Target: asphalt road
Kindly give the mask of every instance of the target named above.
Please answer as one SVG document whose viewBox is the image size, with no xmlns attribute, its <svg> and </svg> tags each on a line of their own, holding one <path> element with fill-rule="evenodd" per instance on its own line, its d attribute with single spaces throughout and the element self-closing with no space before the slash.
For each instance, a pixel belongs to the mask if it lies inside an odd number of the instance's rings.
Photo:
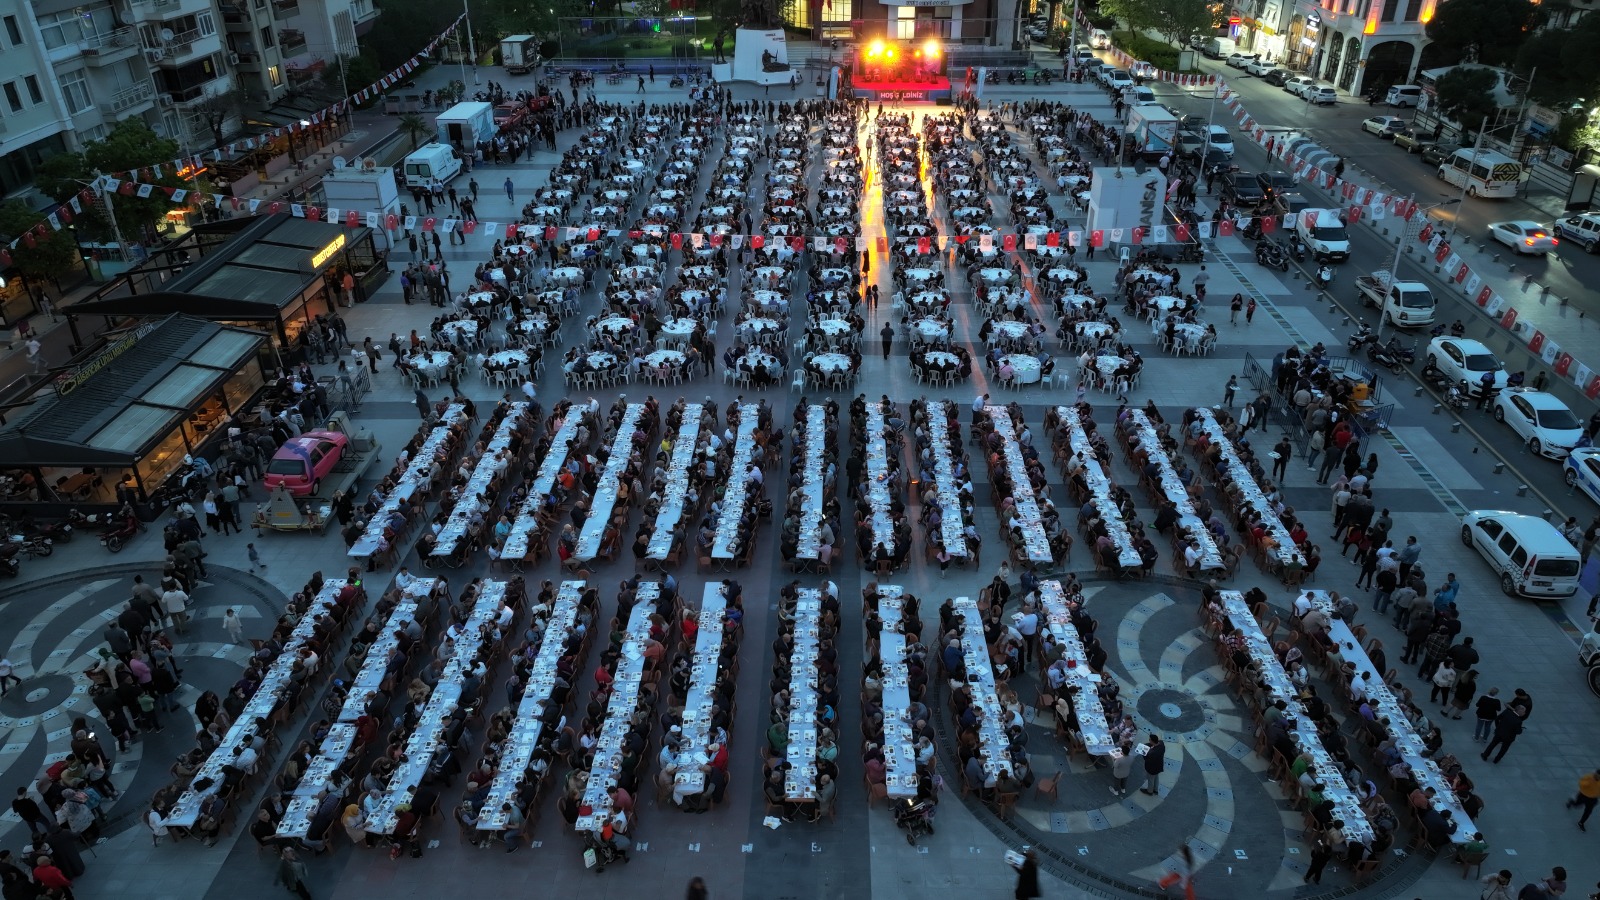
<svg viewBox="0 0 1600 900">
<path fill-rule="evenodd" d="M 1330 108 L 1311 108 L 1280 89 L 1253 78 L 1240 79 L 1234 70 L 1211 64 L 1224 72 L 1256 120 L 1268 129 L 1303 131 L 1330 152 L 1346 152 L 1347 167 L 1370 172 L 1397 190 L 1415 191 L 1420 205 L 1458 199 L 1460 192 L 1439 180 L 1414 157 L 1359 129 L 1359 121 L 1382 110 L 1345 102 Z M 1468 410 L 1458 416 L 1462 431 L 1446 441 L 1456 452 L 1461 463 L 1487 471 L 1493 458 L 1505 463 L 1514 484 L 1526 484 L 1534 498 L 1561 516 L 1576 515 L 1583 522 L 1595 517 L 1596 507 L 1583 493 L 1569 493 L 1559 463 L 1530 455 L 1510 427 L 1495 422 L 1487 411 Z M 1363 321 L 1377 329 L 1377 311 L 1365 309 L 1355 295 L 1354 276 L 1388 267 L 1396 244 L 1367 228 L 1351 228 L 1352 257 L 1340 267 L 1328 296 L 1318 299 L 1307 264 L 1295 263 L 1301 277 L 1279 279 L 1296 287 L 1291 302 L 1313 308 L 1343 341 Z M 1564 246 L 1547 262 L 1533 258 L 1518 263 L 1518 271 L 1551 270 L 1567 281 L 1551 283 L 1553 292 L 1570 288 L 1574 305 L 1600 311 L 1600 297 L 1576 281 L 1585 277 L 1600 285 L 1600 260 Z M 1430 337 L 1426 329 L 1402 333 L 1402 342 L 1415 344 L 1417 361 L 1405 375 L 1383 374 L 1387 392 L 1404 398 L 1409 414 L 1423 414 L 1442 399 L 1417 378 Z M 1483 234 L 1488 222 L 1535 215 L 1523 200 L 1469 200 L 1462 220 L 1470 233 Z M 1284 169 L 1251 141 L 1237 140 L 1238 129 L 1223 103 L 1217 102 L 1214 120 L 1236 134 L 1236 164 L 1246 172 Z M 1160 100 L 1183 113 L 1207 115 L 1212 106 L 1209 89 L 1185 89 L 1158 83 L 1152 87 Z M 1459 316 L 1472 323 L 1436 284 L 1434 294 L 1442 298 L 1439 319 L 1448 323 Z M 1257 264 L 1247 253 L 1234 255 L 1247 277 Z M 1304 190 L 1314 205 L 1327 197 L 1321 189 Z M 1401 276 L 1422 278 L 1413 261 Z M 1522 367 L 1515 356 L 1502 356 L 1512 370 Z M 1467 332 L 1470 337 L 1482 337 L 1481 328 Z M 1575 259 L 1582 270 L 1566 268 Z M 1587 409 L 1576 409 L 1582 419 L 1588 417 Z M 1213 199 L 1201 194 L 1203 204 Z M 1346 353 L 1344 345 L 1332 352 Z M 1329 302 L 1339 307 L 1330 313 Z"/>
<path fill-rule="evenodd" d="M 1304 134 L 1326 150 L 1343 155 L 1348 169 L 1365 172 L 1397 193 L 1414 194 L 1422 207 L 1461 199 L 1461 191 L 1437 178 L 1435 167 L 1422 164 L 1419 155 L 1408 154 L 1388 141 L 1362 131 L 1359 122 L 1372 115 L 1395 115 L 1408 121 L 1413 111 L 1343 99 L 1333 107 L 1313 107 L 1273 85 L 1216 61 L 1202 60 L 1202 68 L 1225 78 L 1257 121 L 1270 131 L 1294 131 Z M 1592 286 L 1600 283 L 1600 255 L 1590 255 L 1574 244 L 1565 241 L 1553 254 L 1515 258 L 1516 272 L 1533 275 L 1536 284 L 1547 286 L 1555 296 L 1568 298 L 1575 308 L 1592 315 L 1600 312 L 1600 294 Z M 1526 219 L 1550 225 L 1559 203 L 1547 193 L 1533 202 L 1520 198 L 1492 199 L 1468 198 L 1462 203 L 1451 203 L 1436 210 L 1433 216 L 1466 233 L 1475 244 L 1485 244 L 1490 222 Z M 1152 85 L 1159 99 L 1181 110 L 1205 115 L 1210 106 L 1208 89 L 1181 89 L 1169 84 Z M 1224 105 L 1217 103 L 1217 122 L 1237 131 Z M 1512 261 L 1512 251 L 1502 245 L 1492 245 L 1508 261 Z"/>
</svg>

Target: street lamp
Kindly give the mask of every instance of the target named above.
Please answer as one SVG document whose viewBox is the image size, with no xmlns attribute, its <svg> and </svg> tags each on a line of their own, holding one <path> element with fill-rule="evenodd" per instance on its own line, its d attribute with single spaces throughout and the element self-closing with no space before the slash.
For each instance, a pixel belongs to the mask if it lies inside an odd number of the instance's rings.
<svg viewBox="0 0 1600 900">
<path fill-rule="evenodd" d="M 1403 250 L 1406 244 L 1413 240 L 1420 233 L 1421 223 L 1425 221 L 1430 212 L 1441 207 L 1458 204 L 1460 199 L 1448 199 L 1428 206 L 1417 208 L 1401 229 L 1387 269 L 1389 286 L 1395 285 L 1401 280 L 1399 276 L 1399 266 L 1404 257 Z M 1377 337 L 1382 338 L 1386 317 L 1384 304 L 1380 304 Z M 1415 193 L 1407 198 L 1406 210 L 1410 210 L 1415 200 Z"/>
</svg>

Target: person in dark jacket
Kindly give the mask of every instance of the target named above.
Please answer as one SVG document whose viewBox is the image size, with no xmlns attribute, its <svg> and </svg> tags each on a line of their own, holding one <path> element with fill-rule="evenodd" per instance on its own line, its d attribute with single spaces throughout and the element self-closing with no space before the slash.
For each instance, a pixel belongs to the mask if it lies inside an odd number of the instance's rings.
<svg viewBox="0 0 1600 900">
<path fill-rule="evenodd" d="M 1037 861 L 1034 851 L 1030 848 L 1023 851 L 1023 859 L 1018 869 L 1018 878 L 1014 895 L 1017 900 L 1030 900 L 1041 896 L 1039 885 Z"/>
<path fill-rule="evenodd" d="M 1523 731 L 1524 709 L 1521 705 L 1513 705 L 1501 712 L 1495 720 L 1493 728 L 1493 736 L 1480 757 L 1485 761 L 1489 761 L 1489 754 L 1498 747 L 1498 752 L 1493 761 L 1496 765 L 1502 760 L 1509 748 Z"/>
</svg>

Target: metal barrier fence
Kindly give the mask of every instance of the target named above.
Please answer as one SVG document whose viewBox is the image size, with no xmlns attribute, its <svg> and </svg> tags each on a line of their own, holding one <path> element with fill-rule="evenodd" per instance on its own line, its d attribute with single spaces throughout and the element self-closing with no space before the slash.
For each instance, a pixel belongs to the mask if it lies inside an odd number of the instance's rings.
<svg viewBox="0 0 1600 900">
<path fill-rule="evenodd" d="M 1282 353 L 1277 355 L 1265 366 L 1252 354 L 1245 355 L 1244 375 L 1257 394 L 1265 393 L 1272 400 L 1268 413 L 1268 422 L 1288 437 L 1303 456 L 1307 453 L 1310 436 L 1303 419 L 1293 406 L 1292 397 L 1280 393 L 1277 388 L 1276 373 L 1283 360 Z M 1326 361 L 1329 368 L 1337 377 L 1349 373 L 1368 384 L 1370 406 L 1357 415 L 1341 409 L 1354 431 L 1358 449 L 1366 453 L 1367 438 L 1378 431 L 1387 430 L 1394 411 L 1394 405 L 1382 403 L 1382 377 L 1355 358 L 1343 356 L 1328 356 Z M 1242 401 L 1249 403 L 1253 396 Z"/>
</svg>

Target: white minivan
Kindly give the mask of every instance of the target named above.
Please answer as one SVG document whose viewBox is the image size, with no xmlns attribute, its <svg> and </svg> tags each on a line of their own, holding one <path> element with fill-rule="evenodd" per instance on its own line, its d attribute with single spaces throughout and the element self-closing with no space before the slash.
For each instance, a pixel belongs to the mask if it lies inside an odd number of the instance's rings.
<svg viewBox="0 0 1600 900">
<path fill-rule="evenodd" d="M 1500 575 L 1500 588 L 1506 595 L 1536 598 L 1565 598 L 1576 594 L 1582 561 L 1579 551 L 1550 523 L 1543 518 L 1501 510 L 1474 510 L 1462 518 L 1461 537 L 1463 544 L 1476 548 Z"/>
<path fill-rule="evenodd" d="M 1393 85 L 1388 90 L 1386 96 L 1386 102 L 1390 107 L 1408 108 L 1417 106 L 1422 95 L 1421 87 L 1414 85 Z"/>
</svg>

